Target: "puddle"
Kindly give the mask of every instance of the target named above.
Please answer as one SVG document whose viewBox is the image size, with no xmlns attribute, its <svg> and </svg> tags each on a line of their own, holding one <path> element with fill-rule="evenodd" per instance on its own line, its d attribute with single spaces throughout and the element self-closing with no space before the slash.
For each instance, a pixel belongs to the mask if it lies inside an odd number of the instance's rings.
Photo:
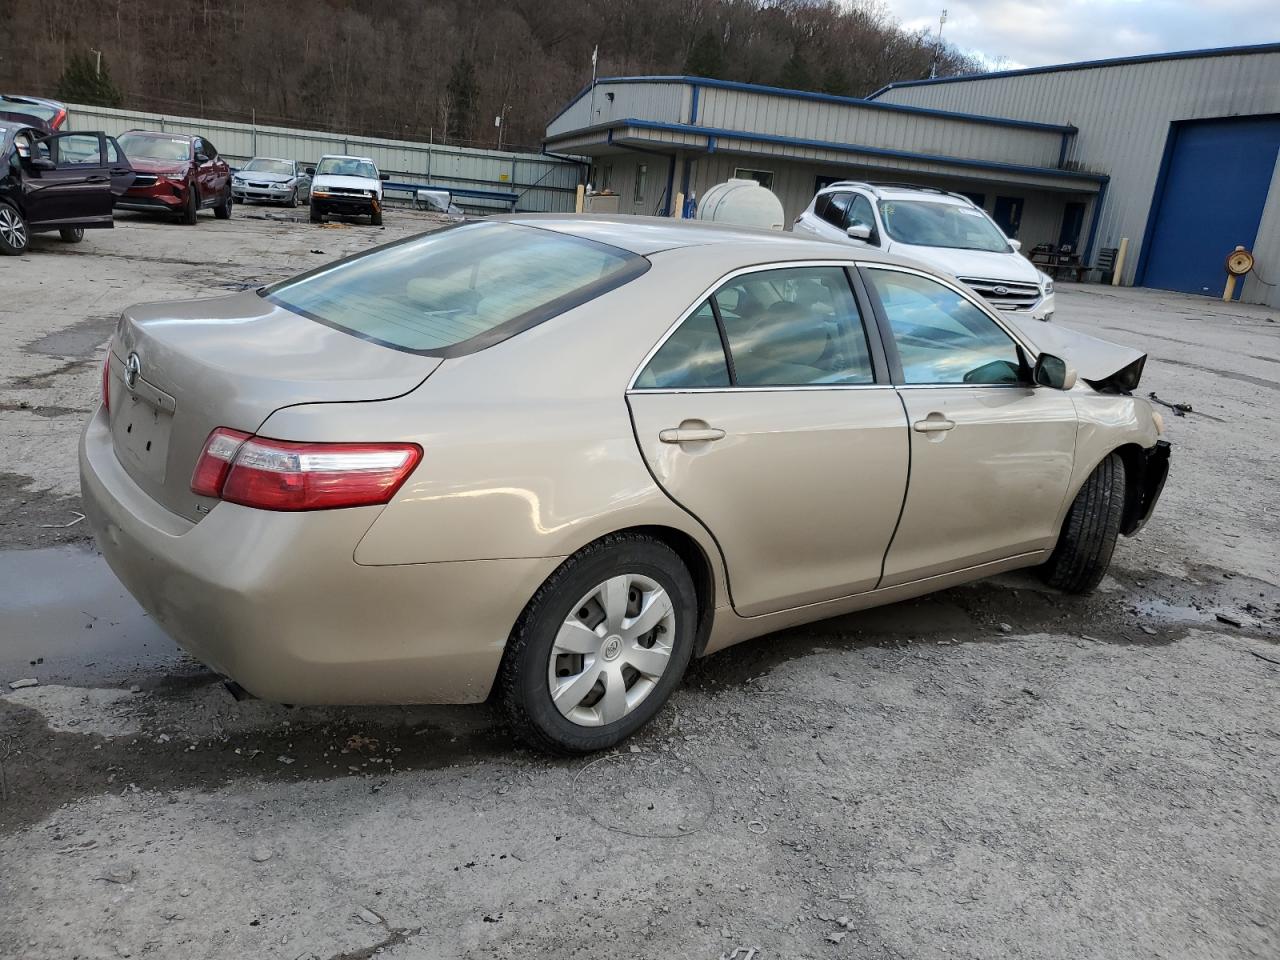
<svg viewBox="0 0 1280 960">
<path fill-rule="evenodd" d="M 1138 601 L 1133 605 L 1136 612 L 1142 616 L 1165 622 L 1183 624 L 1216 622 L 1215 612 L 1204 610 L 1190 604 L 1179 604 L 1156 598 Z"/>
<path fill-rule="evenodd" d="M 34 677 L 45 683 L 93 685 L 144 666 L 150 673 L 180 659 L 179 650 L 139 607 L 97 553 L 77 546 L 0 552 L 0 664 L 0 682 L 5 690 L 12 679 Z"/>
<path fill-rule="evenodd" d="M 118 316 L 100 316 L 88 318 L 63 329 L 51 333 L 23 347 L 26 352 L 71 359 L 84 359 L 97 355 L 113 334 L 118 320 Z"/>
</svg>

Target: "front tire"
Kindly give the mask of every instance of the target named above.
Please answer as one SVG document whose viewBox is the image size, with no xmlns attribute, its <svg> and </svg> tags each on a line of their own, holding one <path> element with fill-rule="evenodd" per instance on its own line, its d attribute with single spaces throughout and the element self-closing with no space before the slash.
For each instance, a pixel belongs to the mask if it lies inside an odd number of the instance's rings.
<svg viewBox="0 0 1280 960">
<path fill-rule="evenodd" d="M 680 557 L 661 541 L 639 534 L 617 534 L 598 540 L 565 561 L 538 590 L 521 615 L 510 636 L 497 679 L 497 694 L 513 733 L 532 747 L 555 754 L 584 754 L 615 746 L 648 722 L 658 712 L 682 678 L 693 651 L 698 608 L 693 580 Z"/>
<path fill-rule="evenodd" d="M 25 219 L 16 207 L 4 202 L 0 202 L 0 255 L 20 255 L 26 251 L 30 240 L 30 235 Z"/>
<path fill-rule="evenodd" d="M 310 203 L 309 218 L 311 223 L 323 223 L 323 212 L 319 204 L 313 201 Z"/>
<path fill-rule="evenodd" d="M 84 228 L 60 228 L 59 234 L 62 241 L 69 244 L 76 244 L 81 242 L 84 237 Z"/>
<path fill-rule="evenodd" d="M 1043 578 L 1051 586 L 1069 593 L 1081 594 L 1091 592 L 1100 583 L 1110 564 L 1121 523 L 1125 504 L 1126 476 L 1124 462 L 1118 454 L 1112 453 L 1100 463 L 1084 484 L 1069 509 L 1057 544 L 1050 558 L 1042 569 Z"/>
<path fill-rule="evenodd" d="M 199 200 L 194 184 L 188 190 L 187 200 L 180 215 L 181 222 L 185 225 L 191 226 L 197 223 L 199 208 Z"/>
<path fill-rule="evenodd" d="M 233 205 L 233 198 L 232 194 L 229 190 L 223 203 L 215 207 L 214 212 L 216 218 L 224 220 L 230 219 Z"/>
<path fill-rule="evenodd" d="M 380 206 L 371 213 L 371 225 L 376 226 L 382 226 L 383 222 L 383 219 L 381 207 Z"/>
</svg>

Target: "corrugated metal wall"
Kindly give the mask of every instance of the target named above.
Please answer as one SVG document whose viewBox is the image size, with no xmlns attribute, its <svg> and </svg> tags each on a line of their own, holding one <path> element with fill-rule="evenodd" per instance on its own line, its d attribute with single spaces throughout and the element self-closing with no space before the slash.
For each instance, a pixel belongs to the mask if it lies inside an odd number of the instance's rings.
<svg viewBox="0 0 1280 960">
<path fill-rule="evenodd" d="M 958 157 L 1046 167 L 1057 166 L 1062 140 L 1060 132 L 999 126 L 980 122 L 887 110 L 847 103 L 836 103 L 714 87 L 701 88 L 696 126 L 762 132 L 774 135 L 846 144 L 858 144 L 930 155 Z"/>
<path fill-rule="evenodd" d="M 393 181 L 518 194 L 517 210 L 535 212 L 560 212 L 573 211 L 580 167 L 575 163 L 536 154 L 505 152 L 362 137 L 346 137 L 334 133 L 164 115 L 81 105 L 69 105 L 68 130 L 102 130 L 114 136 L 134 127 L 205 136 L 232 162 L 244 162 L 255 155 L 279 157 L 313 163 L 326 153 L 349 153 L 372 158 L 382 172 L 389 173 Z M 475 198 L 459 198 L 460 204 L 471 209 L 507 209 L 506 203 Z"/>
<path fill-rule="evenodd" d="M 879 101 L 1056 123 L 1070 123 L 1080 128 L 1066 159 L 1072 164 L 1112 175 L 1099 226 L 1096 248 L 1116 246 L 1121 237 L 1129 237 L 1129 252 L 1123 282 L 1132 282 L 1172 121 L 1280 113 L 1280 52 L 1256 53 L 1092 67 L 1083 69 L 901 87 L 884 92 Z M 1263 276 L 1274 283 L 1280 280 L 1280 226 L 1269 216 L 1260 232 L 1256 251 Z M 1249 299 L 1280 307 L 1280 288 L 1268 288 L 1252 279 L 1244 292 Z M 1206 198 L 1206 202 L 1229 202 L 1229 198 Z"/>
<path fill-rule="evenodd" d="M 636 118 L 668 123 L 687 123 L 690 108 L 691 88 L 681 81 L 647 81 L 642 82 L 601 82 L 596 84 L 594 97 L 589 89 L 570 104 L 566 110 L 547 125 L 548 140 L 566 131 L 575 130 L 619 119 Z"/>
</svg>

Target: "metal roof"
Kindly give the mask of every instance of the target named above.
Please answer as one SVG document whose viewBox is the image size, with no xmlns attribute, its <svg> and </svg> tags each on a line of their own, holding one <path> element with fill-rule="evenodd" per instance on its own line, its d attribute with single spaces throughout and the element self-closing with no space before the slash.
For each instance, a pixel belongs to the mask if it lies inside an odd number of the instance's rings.
<svg viewBox="0 0 1280 960">
<path fill-rule="evenodd" d="M 1061 64 L 920 80 L 900 81 L 888 84 L 868 96 L 867 100 L 872 101 L 891 89 L 1032 75 L 1092 69 L 1158 62 L 1280 52 L 1280 43 L 1261 44 L 1190 50 L 1073 62 Z"/>
</svg>

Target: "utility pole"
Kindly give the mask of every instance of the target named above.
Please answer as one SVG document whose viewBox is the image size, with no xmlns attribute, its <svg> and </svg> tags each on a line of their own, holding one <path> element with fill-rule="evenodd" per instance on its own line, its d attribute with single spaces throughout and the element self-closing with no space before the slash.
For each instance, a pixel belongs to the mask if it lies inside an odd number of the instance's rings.
<svg viewBox="0 0 1280 960">
<path fill-rule="evenodd" d="M 943 30 L 947 17 L 947 10 L 943 9 L 940 16 L 938 33 L 931 65 L 929 79 L 936 79 L 937 75 L 937 69 L 942 50 L 942 38 Z"/>
<path fill-rule="evenodd" d="M 591 91 L 589 105 L 589 125 L 594 124 L 595 118 L 595 88 L 597 80 L 598 44 L 593 47 L 592 60 L 592 72 Z"/>
<path fill-rule="evenodd" d="M 505 116 L 511 108 L 509 104 L 503 104 L 499 115 L 495 117 L 495 126 L 498 130 L 497 143 L 497 149 L 500 151 L 502 147 L 505 122 Z"/>
<path fill-rule="evenodd" d="M 101 66 L 102 54 L 100 50 L 95 50 L 91 48 L 90 52 L 96 55 L 96 59 L 95 76 L 101 76 Z"/>
</svg>

